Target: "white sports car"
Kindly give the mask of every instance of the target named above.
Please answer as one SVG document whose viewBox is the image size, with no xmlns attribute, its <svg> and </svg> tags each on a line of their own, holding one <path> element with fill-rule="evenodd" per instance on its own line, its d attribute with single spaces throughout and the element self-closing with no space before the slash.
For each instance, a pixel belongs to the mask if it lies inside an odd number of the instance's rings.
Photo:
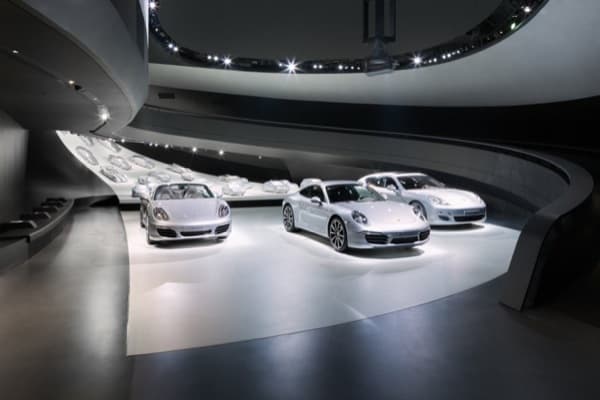
<svg viewBox="0 0 600 400">
<path fill-rule="evenodd" d="M 191 239 L 225 239 L 230 234 L 232 221 L 230 208 L 225 201 L 215 196 L 206 185 L 186 182 L 176 182 L 178 183 L 161 184 L 155 187 L 143 200 L 140 210 L 141 225 L 146 228 L 147 243 L 154 244 L 161 242 Z"/>
<path fill-rule="evenodd" d="M 98 161 L 97 160 L 91 151 L 81 146 L 77 146 L 76 149 L 77 154 L 89 164 L 94 166 L 98 165 Z"/>
<path fill-rule="evenodd" d="M 122 173 L 113 166 L 103 166 L 100 171 L 103 176 L 104 176 L 111 181 L 115 183 L 125 183 L 129 180 L 128 179 L 126 175 Z"/>
<path fill-rule="evenodd" d="M 132 167 L 130 163 L 126 161 L 123 157 L 119 156 L 111 155 L 108 157 L 108 161 L 113 165 L 127 171 L 132 169 Z"/>
<path fill-rule="evenodd" d="M 351 248 L 410 247 L 424 244 L 429 240 L 430 228 L 425 218 L 408 205 L 396 202 L 387 201 L 375 191 L 355 181 L 326 181 L 301 187 L 299 192 L 284 198 L 282 211 L 284 228 L 288 231 L 303 229 L 328 238 L 331 245 L 336 251 L 344 251 Z"/>
<path fill-rule="evenodd" d="M 133 156 L 129 157 L 129 161 L 138 166 L 147 169 L 152 169 L 155 167 L 155 163 L 143 156 L 139 155 L 131 155 Z"/>
<path fill-rule="evenodd" d="M 381 172 L 365 176 L 359 180 L 390 200 L 403 202 L 412 205 L 415 210 L 425 216 L 432 225 L 457 225 L 484 222 L 486 218 L 486 203 L 475 193 L 463 190 L 448 188 L 442 183 L 427 175 L 420 173 Z"/>
</svg>

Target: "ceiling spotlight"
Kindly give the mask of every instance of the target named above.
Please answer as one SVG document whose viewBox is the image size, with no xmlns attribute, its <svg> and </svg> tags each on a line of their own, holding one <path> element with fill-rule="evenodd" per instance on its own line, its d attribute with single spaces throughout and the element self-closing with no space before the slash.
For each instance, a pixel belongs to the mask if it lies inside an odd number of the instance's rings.
<svg viewBox="0 0 600 400">
<path fill-rule="evenodd" d="M 341 64 L 339 65 L 338 66 L 338 70 L 343 70 L 343 65 Z"/>
<path fill-rule="evenodd" d="M 68 80 L 68 82 L 67 83 L 72 86 L 76 83 L 75 82 L 74 80 Z"/>
<path fill-rule="evenodd" d="M 169 144 L 165 144 L 164 147 L 166 149 L 170 148 L 169 147 Z"/>
<path fill-rule="evenodd" d="M 19 51 L 15 49 L 13 49 L 12 52 L 12 54 L 16 55 L 19 54 Z"/>
<path fill-rule="evenodd" d="M 323 69 L 323 65 L 321 64 L 319 64 L 319 69 Z"/>
<path fill-rule="evenodd" d="M 173 49 L 174 52 L 178 52 L 179 50 L 178 46 L 174 46 Z"/>
<path fill-rule="evenodd" d="M 219 156 L 223 156 L 225 153 L 226 152 L 222 149 L 221 148 L 218 152 Z"/>
<path fill-rule="evenodd" d="M 207 56 L 208 60 L 212 60 L 212 55 L 209 55 Z"/>
<path fill-rule="evenodd" d="M 418 56 L 415 56 L 412 60 L 413 64 L 417 66 L 422 64 L 423 60 L 422 61 L 422 57 Z"/>
<path fill-rule="evenodd" d="M 106 121 L 110 118 L 110 114 L 109 114 L 108 110 L 105 109 L 101 111 L 100 112 L 99 116 L 102 121 Z"/>
<path fill-rule="evenodd" d="M 290 60 L 292 61 L 288 60 L 287 63 L 287 64 L 285 69 L 288 74 L 295 74 L 297 70 L 298 66 L 298 64 L 295 60 L 295 59 Z"/>
<path fill-rule="evenodd" d="M 532 10 L 533 9 L 529 6 L 525 6 L 523 10 L 524 10 L 525 13 L 530 13 Z"/>
<path fill-rule="evenodd" d="M 259 154 L 258 159 L 262 159 L 262 156 L 260 155 Z"/>
<path fill-rule="evenodd" d="M 318 65 L 317 64 L 313 64 L 312 68 L 313 66 L 313 69 L 317 69 L 318 67 Z"/>
<path fill-rule="evenodd" d="M 281 69 L 283 66 L 284 65 L 280 62 L 278 62 L 278 65 Z"/>
<path fill-rule="evenodd" d="M 193 147 L 192 150 L 192 152 L 196 153 L 197 151 L 197 147 Z"/>
<path fill-rule="evenodd" d="M 517 27 L 517 23 L 515 22 L 513 22 L 510 27 L 512 29 L 510 30 L 515 30 Z"/>
<path fill-rule="evenodd" d="M 223 60 L 223 64 L 227 67 L 231 65 L 232 61 L 230 57 L 224 57 Z"/>
<path fill-rule="evenodd" d="M 351 66 L 351 70 L 354 70 L 356 68 L 353 66 Z"/>
<path fill-rule="evenodd" d="M 151 10 L 155 10 L 157 8 L 157 4 L 156 1 L 150 1 L 149 3 L 149 7 Z"/>
<path fill-rule="evenodd" d="M 218 56 L 214 56 L 213 59 L 216 63 L 217 62 L 219 61 L 219 57 Z"/>
<path fill-rule="evenodd" d="M 121 141 L 121 143 L 125 143 L 126 139 L 125 141 L 125 138 L 122 138 Z"/>
<path fill-rule="evenodd" d="M 173 49 L 174 46 L 173 43 L 169 43 L 168 46 L 169 49 Z"/>
</svg>

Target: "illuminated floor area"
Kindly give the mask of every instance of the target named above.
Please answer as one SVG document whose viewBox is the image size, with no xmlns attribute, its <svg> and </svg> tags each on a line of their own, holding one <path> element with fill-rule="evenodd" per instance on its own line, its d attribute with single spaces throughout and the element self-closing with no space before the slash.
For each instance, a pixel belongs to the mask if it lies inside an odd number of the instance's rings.
<svg viewBox="0 0 600 400">
<path fill-rule="evenodd" d="M 490 224 L 459 229 L 434 230 L 430 242 L 421 248 L 410 250 L 365 251 L 340 254 L 331 249 L 325 240 L 309 234 L 285 232 L 280 221 L 280 207 L 233 209 L 234 227 L 230 238 L 221 243 L 196 241 L 160 247 L 146 245 L 144 231 L 139 225 L 139 213 L 132 211 L 122 212 L 127 235 L 130 259 L 130 289 L 128 335 L 128 354 L 142 354 L 234 342 L 295 332 L 363 319 L 435 300 L 467 289 L 488 281 L 506 272 L 518 237 L 518 231 Z"/>
</svg>

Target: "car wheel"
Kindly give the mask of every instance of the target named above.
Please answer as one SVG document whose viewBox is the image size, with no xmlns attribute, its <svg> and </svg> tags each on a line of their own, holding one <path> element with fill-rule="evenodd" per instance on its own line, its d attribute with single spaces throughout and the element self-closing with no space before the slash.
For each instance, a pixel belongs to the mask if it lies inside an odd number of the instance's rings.
<svg viewBox="0 0 600 400">
<path fill-rule="evenodd" d="M 289 232 L 293 232 L 297 231 L 297 229 L 295 225 L 295 219 L 293 209 L 291 205 L 288 204 L 284 206 L 283 211 L 283 220 L 284 228 Z"/>
<path fill-rule="evenodd" d="M 426 220 L 427 218 L 427 213 L 425 208 L 422 203 L 421 203 L 417 201 L 413 201 L 409 203 L 413 208 L 413 209 L 417 214 L 418 215 L 422 215 Z"/>
<path fill-rule="evenodd" d="M 333 217 L 329 224 L 328 231 L 329 240 L 331 245 L 336 251 L 341 252 L 346 251 L 348 247 L 347 234 L 345 226 L 342 220 L 337 217 Z"/>
</svg>

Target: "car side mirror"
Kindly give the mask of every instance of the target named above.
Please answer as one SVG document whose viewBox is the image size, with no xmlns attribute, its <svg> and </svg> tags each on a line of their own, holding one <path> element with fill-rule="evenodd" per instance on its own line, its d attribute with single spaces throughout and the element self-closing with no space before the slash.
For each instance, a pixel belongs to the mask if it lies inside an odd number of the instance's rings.
<svg viewBox="0 0 600 400">
<path fill-rule="evenodd" d="M 322 204 L 322 202 L 320 198 L 315 196 L 311 198 L 311 203 L 317 205 L 321 206 Z"/>
</svg>

